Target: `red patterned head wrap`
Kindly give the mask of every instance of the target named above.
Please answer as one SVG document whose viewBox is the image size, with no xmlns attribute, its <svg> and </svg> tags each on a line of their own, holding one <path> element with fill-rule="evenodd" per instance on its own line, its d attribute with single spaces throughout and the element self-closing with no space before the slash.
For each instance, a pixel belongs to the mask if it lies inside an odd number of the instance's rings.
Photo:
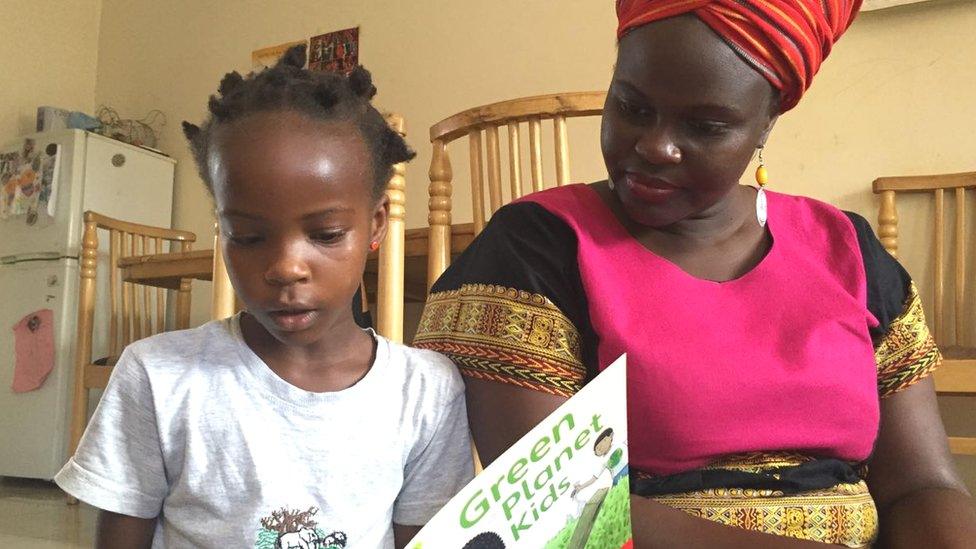
<svg viewBox="0 0 976 549">
<path fill-rule="evenodd" d="M 780 111 L 784 112 L 794 107 L 808 87 L 833 45 L 851 24 L 861 4 L 861 0 L 617 0 L 618 40 L 634 28 L 669 17 L 691 12 L 725 40 L 743 58 L 767 79 L 781 94 Z"/>
</svg>

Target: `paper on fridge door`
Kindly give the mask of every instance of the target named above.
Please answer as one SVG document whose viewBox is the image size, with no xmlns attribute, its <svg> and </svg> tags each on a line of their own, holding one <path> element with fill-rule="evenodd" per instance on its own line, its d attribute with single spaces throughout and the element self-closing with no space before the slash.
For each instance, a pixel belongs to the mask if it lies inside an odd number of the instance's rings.
<svg viewBox="0 0 976 549">
<path fill-rule="evenodd" d="M 15 342 L 15 363 L 12 387 L 13 392 L 18 393 L 28 392 L 40 388 L 54 367 L 54 318 L 52 309 L 42 309 L 26 316 L 13 327 Z"/>
<path fill-rule="evenodd" d="M 37 149 L 35 139 L 25 139 L 20 151 L 0 155 L 0 218 L 22 215 L 27 215 L 30 224 L 37 220 L 37 215 L 42 212 L 53 217 L 56 205 L 57 187 L 60 165 L 60 147 L 56 144 L 50 144 L 42 151 Z"/>
<path fill-rule="evenodd" d="M 498 549 L 514 547 L 556 549 L 618 549 L 631 543 L 626 407 L 626 363 L 623 355 L 497 459 L 439 511 L 408 545 L 408 549 Z"/>
</svg>

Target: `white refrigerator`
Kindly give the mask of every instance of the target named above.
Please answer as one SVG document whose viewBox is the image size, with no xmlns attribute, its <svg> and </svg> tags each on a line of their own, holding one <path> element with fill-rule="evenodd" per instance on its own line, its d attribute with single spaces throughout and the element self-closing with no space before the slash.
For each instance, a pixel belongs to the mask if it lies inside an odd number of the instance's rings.
<svg viewBox="0 0 976 549">
<path fill-rule="evenodd" d="M 7 168 L 0 218 L 0 476 L 52 479 L 66 460 L 67 442 L 73 383 L 73 363 L 79 280 L 78 260 L 83 229 L 82 213 L 87 210 L 134 222 L 171 228 L 175 160 L 162 155 L 81 130 L 61 130 L 25 136 L 0 149 L 0 168 Z M 50 309 L 53 314 L 54 367 L 40 388 L 27 392 L 14 392 L 12 386 L 16 361 L 14 326 L 36 311 Z M 18 211 L 14 198 L 17 184 L 10 168 L 17 153 L 26 154 L 24 144 L 27 139 L 33 140 L 34 156 L 44 155 L 44 169 L 53 170 L 46 203 L 28 212 Z M 96 352 L 104 349 L 104 337 L 98 337 L 99 318 L 105 318 L 105 287 L 99 288 L 96 318 Z M 108 267 L 107 253 L 99 258 L 99 279 Z M 101 242 L 100 250 L 105 249 L 107 242 Z"/>
</svg>

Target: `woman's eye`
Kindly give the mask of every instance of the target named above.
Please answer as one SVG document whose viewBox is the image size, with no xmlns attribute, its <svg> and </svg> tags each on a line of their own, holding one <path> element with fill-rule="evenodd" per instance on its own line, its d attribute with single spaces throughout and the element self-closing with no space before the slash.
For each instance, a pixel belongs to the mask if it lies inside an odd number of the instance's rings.
<svg viewBox="0 0 976 549">
<path fill-rule="evenodd" d="M 228 234 L 227 237 L 229 242 L 239 246 L 246 246 L 255 244 L 260 241 L 260 237 L 252 235 L 246 235 Z"/>
<path fill-rule="evenodd" d="M 688 123 L 692 129 L 697 132 L 704 135 L 720 135 L 728 129 L 728 124 L 724 122 L 709 120 L 692 120 Z"/>
<path fill-rule="evenodd" d="M 621 98 L 618 98 L 617 101 L 619 108 L 625 114 L 636 116 L 648 116 L 651 111 Z"/>
<path fill-rule="evenodd" d="M 336 241 L 340 239 L 345 235 L 345 231 L 326 231 L 322 232 L 313 233 L 311 236 L 312 239 L 318 242 L 325 243 L 331 243 Z"/>
</svg>

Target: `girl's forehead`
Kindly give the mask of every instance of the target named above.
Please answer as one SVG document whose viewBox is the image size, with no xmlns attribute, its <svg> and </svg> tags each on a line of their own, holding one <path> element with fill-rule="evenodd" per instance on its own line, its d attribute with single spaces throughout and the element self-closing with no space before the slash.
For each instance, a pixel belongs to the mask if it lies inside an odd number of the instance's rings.
<svg viewBox="0 0 976 549">
<path fill-rule="evenodd" d="M 283 192 L 294 193 L 312 198 L 318 196 L 357 199 L 362 195 L 370 195 L 372 184 L 372 169 L 369 152 L 358 130 L 351 124 L 343 122 L 323 122 L 287 113 L 279 118 L 263 113 L 262 117 L 251 117 L 229 125 L 218 134 L 210 163 L 217 201 L 240 199 L 249 201 L 271 199 Z"/>
<path fill-rule="evenodd" d="M 216 131 L 217 142 L 222 144 L 237 143 L 243 138 L 262 138 L 280 143 L 293 145 L 298 141 L 310 142 L 329 141 L 343 141 L 363 143 L 363 136 L 354 122 L 346 119 L 325 119 L 295 110 L 280 110 L 278 111 L 260 111 L 219 125 Z"/>
<path fill-rule="evenodd" d="M 231 122 L 218 129 L 215 136 L 215 145 L 212 152 L 219 163 L 252 164 L 263 162 L 274 164 L 293 163 L 299 168 L 326 163 L 336 166 L 361 166 L 361 160 L 369 157 L 369 151 L 361 133 L 354 123 L 347 121 L 316 120 L 308 115 L 287 111 L 282 113 L 272 112 L 262 112 Z"/>
</svg>

